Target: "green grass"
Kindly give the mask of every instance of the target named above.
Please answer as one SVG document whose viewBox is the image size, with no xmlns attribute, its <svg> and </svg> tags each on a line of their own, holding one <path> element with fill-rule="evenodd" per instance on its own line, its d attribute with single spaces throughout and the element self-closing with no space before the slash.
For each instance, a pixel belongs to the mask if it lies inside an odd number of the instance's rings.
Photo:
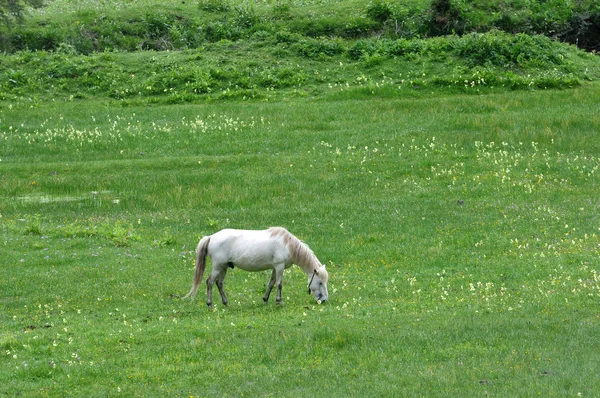
<svg viewBox="0 0 600 398">
<path fill-rule="evenodd" d="M 533 25 L 549 6 L 548 27 L 576 10 L 559 1 L 543 3 L 531 15 L 509 13 L 511 8 L 528 9 L 519 1 L 503 2 L 504 9 L 482 0 L 470 9 L 460 1 L 458 22 L 484 33 L 430 37 L 417 31 L 427 22 L 429 2 L 417 0 L 407 3 L 312 0 L 248 3 L 214 0 L 177 4 L 169 2 L 80 1 L 52 1 L 22 27 L 34 40 L 57 40 L 53 51 L 20 51 L 0 56 L 0 392 L 8 396 L 529 396 L 595 396 L 600 389 L 598 378 L 600 275 L 599 168 L 600 94 L 598 57 L 534 34 Z M 261 303 L 269 274 L 230 270 L 225 283 L 230 305 L 207 310 L 203 288 L 195 301 L 180 300 L 192 284 L 195 246 L 200 238 L 226 227 L 261 229 L 280 224 L 308 243 L 328 269 L 330 302 L 318 306 L 306 292 L 306 277 L 296 266 L 284 273 L 283 306 Z M 508 23 L 530 27 L 515 35 L 487 29 L 504 13 L 513 17 Z M 213 33 L 182 44 L 181 30 L 192 22 Z"/>
<path fill-rule="evenodd" d="M 598 168 L 600 164 L 598 101 L 600 89 L 596 83 L 569 90 L 492 93 L 477 95 L 443 93 L 401 97 L 388 96 L 384 88 L 366 95 L 358 88 L 312 100 L 299 98 L 276 102 L 235 102 L 122 108 L 94 99 L 42 103 L 32 107 L 4 103 L 0 115 L 0 237 L 2 307 L 0 315 L 0 392 L 10 395 L 312 396 L 316 395 L 435 396 L 593 396 L 600 387 L 596 378 L 599 278 Z M 231 271 L 225 283 L 231 306 L 206 310 L 203 291 L 194 302 L 179 300 L 191 287 L 194 248 L 199 237 L 225 227 L 260 228 L 281 224 L 307 242 L 330 270 L 330 302 L 319 307 L 305 292 L 305 276 L 295 267 L 284 274 L 284 306 L 264 305 L 261 299 L 269 275 Z"/>
</svg>

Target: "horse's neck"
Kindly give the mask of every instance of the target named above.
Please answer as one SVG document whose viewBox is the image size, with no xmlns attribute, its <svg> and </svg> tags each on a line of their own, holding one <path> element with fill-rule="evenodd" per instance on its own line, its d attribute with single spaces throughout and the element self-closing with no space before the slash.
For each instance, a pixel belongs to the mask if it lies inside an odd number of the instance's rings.
<svg viewBox="0 0 600 398">
<path fill-rule="evenodd" d="M 300 240 L 284 228 L 278 227 L 273 227 L 268 230 L 272 238 L 282 238 L 284 244 L 290 252 L 291 261 L 300 267 L 308 274 L 312 274 L 321 264 L 310 248 Z"/>
<path fill-rule="evenodd" d="M 319 261 L 310 248 L 294 236 L 290 234 L 291 239 L 290 239 L 289 243 L 292 247 L 291 250 L 293 258 L 292 259 L 305 273 L 309 275 L 313 273 L 320 265 Z"/>
<path fill-rule="evenodd" d="M 308 276 L 312 275 L 316 269 L 321 265 L 317 261 L 313 263 L 306 263 L 296 262 L 296 263 Z"/>
</svg>

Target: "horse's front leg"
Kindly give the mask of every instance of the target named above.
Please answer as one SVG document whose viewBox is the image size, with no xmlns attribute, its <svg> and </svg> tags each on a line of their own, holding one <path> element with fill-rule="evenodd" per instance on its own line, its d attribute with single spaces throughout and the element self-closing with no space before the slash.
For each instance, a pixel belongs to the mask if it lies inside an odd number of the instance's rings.
<svg viewBox="0 0 600 398">
<path fill-rule="evenodd" d="M 282 304 L 282 284 L 283 272 L 285 268 L 283 265 L 281 268 L 276 268 L 275 271 L 276 275 L 275 282 L 277 286 L 277 293 L 276 304 Z"/>
<path fill-rule="evenodd" d="M 270 294 L 274 285 L 275 285 L 276 275 L 276 273 L 274 269 L 272 272 L 271 278 L 268 284 L 265 294 L 263 298 L 264 303 L 267 303 L 270 296 Z"/>
</svg>

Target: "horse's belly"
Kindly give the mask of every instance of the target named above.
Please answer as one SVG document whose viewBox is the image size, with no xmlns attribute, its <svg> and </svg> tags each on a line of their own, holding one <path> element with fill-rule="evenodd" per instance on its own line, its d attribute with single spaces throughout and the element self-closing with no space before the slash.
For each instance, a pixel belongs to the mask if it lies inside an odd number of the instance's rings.
<svg viewBox="0 0 600 398">
<path fill-rule="evenodd" d="M 274 264 L 247 263 L 249 262 L 240 261 L 236 262 L 232 261 L 232 262 L 235 268 L 236 267 L 246 271 L 253 272 L 263 271 L 274 268 Z"/>
<path fill-rule="evenodd" d="M 230 260 L 233 265 L 243 270 L 252 272 L 257 271 L 262 271 L 282 266 L 287 268 L 290 264 L 286 264 L 286 259 L 282 256 L 267 254 L 257 253 L 253 255 L 243 255 L 238 257 L 234 256 Z"/>
</svg>

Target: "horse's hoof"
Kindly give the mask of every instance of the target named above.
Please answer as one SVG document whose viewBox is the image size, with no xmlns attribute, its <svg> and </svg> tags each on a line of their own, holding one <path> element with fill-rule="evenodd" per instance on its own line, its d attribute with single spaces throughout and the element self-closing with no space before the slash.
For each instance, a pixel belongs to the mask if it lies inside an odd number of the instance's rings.
<svg viewBox="0 0 600 398">
<path fill-rule="evenodd" d="M 212 303 L 207 303 L 207 305 L 208 309 L 212 309 L 213 307 Z"/>
<path fill-rule="evenodd" d="M 276 301 L 276 305 L 279 306 L 283 305 L 283 301 L 279 300 L 281 301 Z"/>
</svg>

